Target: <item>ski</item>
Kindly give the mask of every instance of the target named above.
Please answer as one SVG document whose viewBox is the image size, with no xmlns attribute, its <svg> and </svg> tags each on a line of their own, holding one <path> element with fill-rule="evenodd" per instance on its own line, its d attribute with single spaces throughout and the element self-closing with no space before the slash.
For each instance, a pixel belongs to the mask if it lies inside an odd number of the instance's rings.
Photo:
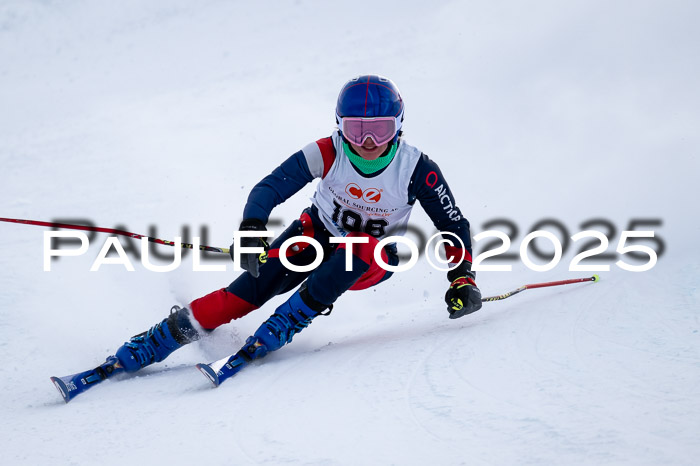
<svg viewBox="0 0 700 466">
<path fill-rule="evenodd" d="M 49 377 L 61 395 L 66 403 L 67 403 L 75 397 L 92 387 L 109 378 L 124 371 L 123 367 L 115 356 L 110 356 L 102 365 L 90 370 L 62 377 Z"/>
<path fill-rule="evenodd" d="M 209 364 L 203 363 L 195 365 L 200 372 L 210 380 L 214 387 L 217 387 L 227 379 L 234 375 L 244 368 L 248 364 L 249 360 L 243 356 L 239 352 L 231 356 Z"/>
</svg>

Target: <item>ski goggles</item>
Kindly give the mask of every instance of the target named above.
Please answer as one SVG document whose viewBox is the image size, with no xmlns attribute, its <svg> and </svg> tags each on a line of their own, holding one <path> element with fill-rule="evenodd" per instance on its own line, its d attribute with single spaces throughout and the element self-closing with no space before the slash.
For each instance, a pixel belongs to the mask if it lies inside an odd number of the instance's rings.
<svg viewBox="0 0 700 466">
<path fill-rule="evenodd" d="M 395 136 L 400 126 L 400 119 L 393 117 L 377 117 L 373 118 L 351 117 L 339 118 L 339 126 L 344 137 L 351 143 L 355 145 L 361 146 L 370 136 L 376 145 L 380 146 L 391 141 Z"/>
</svg>

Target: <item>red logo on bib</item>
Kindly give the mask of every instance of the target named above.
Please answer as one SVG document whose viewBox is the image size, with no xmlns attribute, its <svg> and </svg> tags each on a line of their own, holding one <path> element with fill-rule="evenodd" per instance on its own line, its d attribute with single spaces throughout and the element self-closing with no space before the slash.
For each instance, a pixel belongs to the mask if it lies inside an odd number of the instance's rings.
<svg viewBox="0 0 700 466">
<path fill-rule="evenodd" d="M 346 186 L 346 192 L 351 198 L 356 199 L 361 199 L 368 203 L 376 203 L 380 201 L 381 197 L 381 190 L 376 188 L 369 188 L 363 191 L 356 183 L 351 183 Z"/>
</svg>

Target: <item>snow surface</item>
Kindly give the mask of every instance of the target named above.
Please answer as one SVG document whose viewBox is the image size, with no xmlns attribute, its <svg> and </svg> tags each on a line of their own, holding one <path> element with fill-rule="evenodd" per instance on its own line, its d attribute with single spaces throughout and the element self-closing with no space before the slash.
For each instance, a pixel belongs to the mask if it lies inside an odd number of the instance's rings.
<svg viewBox="0 0 700 466">
<path fill-rule="evenodd" d="M 293 152 L 332 131 L 336 92 L 349 77 L 369 72 L 390 76 L 400 86 L 406 102 L 405 137 L 439 162 L 476 235 L 489 219 L 510 218 L 520 227 L 512 252 L 532 225 L 543 218 L 559 219 L 573 235 L 587 219 L 606 218 L 618 229 L 608 251 L 612 252 L 631 218 L 657 219 L 666 250 L 652 271 L 625 272 L 611 262 L 600 283 L 527 291 L 459 320 L 448 320 L 442 300 L 447 281 L 424 261 L 378 288 L 343 295 L 331 317 L 318 319 L 292 343 L 214 390 L 193 366 L 234 352 L 283 298 L 187 347 L 136 377 L 100 385 L 65 406 L 48 378 L 94 367 L 128 338 L 163 318 L 172 304 L 182 304 L 228 284 L 235 276 L 230 263 L 226 272 L 193 272 L 191 254 L 173 273 L 148 272 L 136 261 L 134 273 L 116 264 L 88 272 L 107 236 L 98 234 L 86 255 L 54 261 L 51 272 L 43 272 L 43 228 L 0 223 L 0 388 L 2 464 L 502 464 L 698 464 L 700 455 L 700 375 L 698 163 L 700 117 L 698 3 L 693 1 L 540 1 L 332 2 L 46 1 L 2 0 L 0 10 L 0 216 L 43 220 L 79 218 L 144 234 L 155 224 L 159 238 L 173 239 L 186 224 L 195 233 L 207 225 L 210 244 L 227 247 L 251 186 Z M 512 272 L 482 272 L 477 279 L 484 295 L 500 294 L 527 283 L 591 275 L 567 270 L 575 248 L 571 247 L 558 267 L 537 273 L 514 260 Z M 314 189 L 310 186 L 272 214 L 285 225 L 298 216 Z M 431 232 L 429 220 L 417 207 L 411 222 Z"/>
</svg>

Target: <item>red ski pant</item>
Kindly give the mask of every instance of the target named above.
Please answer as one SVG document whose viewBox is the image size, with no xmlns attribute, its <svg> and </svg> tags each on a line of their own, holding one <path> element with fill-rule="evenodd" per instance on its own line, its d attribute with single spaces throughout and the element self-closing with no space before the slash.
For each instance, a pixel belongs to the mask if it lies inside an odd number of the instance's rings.
<svg viewBox="0 0 700 466">
<path fill-rule="evenodd" d="M 260 267 L 260 275 L 256 278 L 245 271 L 227 287 L 215 291 L 192 302 L 190 307 L 195 318 L 204 329 L 212 329 L 244 316 L 261 306 L 274 296 L 290 291 L 306 280 L 309 293 L 318 302 L 330 305 L 346 290 L 360 290 L 369 288 L 389 278 L 393 274 L 385 270 L 374 259 L 374 249 L 378 242 L 375 238 L 364 233 L 352 232 L 349 237 L 368 237 L 368 243 L 352 244 L 352 271 L 346 271 L 346 244 L 334 245 L 329 242 L 330 235 L 312 209 L 306 209 L 299 220 L 293 222 L 287 230 L 271 244 L 267 262 Z M 323 247 L 324 260 L 320 266 L 309 272 L 297 272 L 287 269 L 279 259 L 279 247 L 283 241 L 294 236 L 309 236 L 317 240 Z M 311 263 L 317 255 L 315 249 L 300 241 L 294 246 L 288 249 L 287 259 L 295 265 L 305 265 Z M 384 263 L 395 265 L 399 262 L 392 248 L 384 248 L 381 253 Z"/>
</svg>

